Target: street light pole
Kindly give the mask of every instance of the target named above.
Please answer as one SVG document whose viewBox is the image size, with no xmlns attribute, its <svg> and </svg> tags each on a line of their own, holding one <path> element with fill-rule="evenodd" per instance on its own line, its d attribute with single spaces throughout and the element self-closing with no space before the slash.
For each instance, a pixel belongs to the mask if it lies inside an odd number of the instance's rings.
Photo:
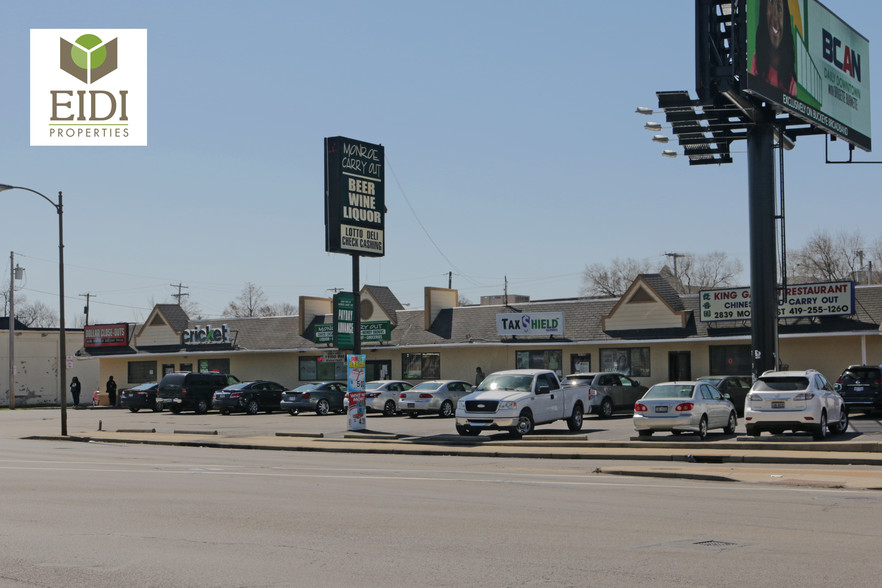
<svg viewBox="0 0 882 588">
<path fill-rule="evenodd" d="M 0 184 L 0 191 L 15 189 L 25 190 L 40 196 L 54 207 L 58 215 L 59 243 L 59 308 L 60 330 L 58 366 L 59 370 L 59 392 L 61 412 L 61 436 L 67 436 L 67 410 L 66 387 L 66 340 L 65 317 L 64 290 L 63 231 L 63 201 L 62 192 L 58 191 L 58 200 L 57 204 L 43 194 L 30 188 Z"/>
</svg>

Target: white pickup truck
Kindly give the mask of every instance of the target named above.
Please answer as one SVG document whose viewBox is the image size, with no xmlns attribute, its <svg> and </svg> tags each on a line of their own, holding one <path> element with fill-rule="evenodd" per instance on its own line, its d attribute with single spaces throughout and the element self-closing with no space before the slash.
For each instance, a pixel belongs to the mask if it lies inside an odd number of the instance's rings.
<svg viewBox="0 0 882 588">
<path fill-rule="evenodd" d="M 465 436 L 476 436 L 483 430 L 496 429 L 506 429 L 515 434 L 524 435 L 533 431 L 535 425 L 566 419 L 570 431 L 581 430 L 584 411 L 589 402 L 588 386 L 575 386 L 562 388 L 556 373 L 550 370 L 528 369 L 517 369 L 492 373 L 483 380 L 475 390 L 458 401 L 456 412 L 456 429 L 459 434 Z"/>
</svg>

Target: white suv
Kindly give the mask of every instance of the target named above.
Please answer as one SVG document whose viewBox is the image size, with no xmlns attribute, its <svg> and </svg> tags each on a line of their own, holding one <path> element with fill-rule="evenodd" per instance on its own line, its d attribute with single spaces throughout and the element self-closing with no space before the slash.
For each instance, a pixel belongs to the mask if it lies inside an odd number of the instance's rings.
<svg viewBox="0 0 882 588">
<path fill-rule="evenodd" d="M 814 370 L 799 371 L 767 371 L 754 382 L 745 400 L 744 420 L 748 436 L 759 436 L 762 431 L 778 434 L 786 430 L 811 432 L 815 440 L 824 440 L 828 433 L 841 434 L 846 431 L 848 424 L 847 410 L 841 397 L 820 373 Z"/>
</svg>

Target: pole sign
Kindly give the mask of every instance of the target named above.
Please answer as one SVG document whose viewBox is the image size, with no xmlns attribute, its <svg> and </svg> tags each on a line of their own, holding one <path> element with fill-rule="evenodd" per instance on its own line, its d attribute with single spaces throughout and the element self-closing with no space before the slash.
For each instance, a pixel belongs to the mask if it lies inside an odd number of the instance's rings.
<svg viewBox="0 0 882 588">
<path fill-rule="evenodd" d="M 334 345 L 339 349 L 353 349 L 355 340 L 354 335 L 354 319 L 355 297 L 353 293 L 347 292 L 339 292 L 334 295 L 333 302 L 333 333 Z"/>
<path fill-rule="evenodd" d="M 326 252 L 345 253 L 361 256 L 384 257 L 385 243 L 384 150 L 383 146 L 341 137 L 325 138 L 325 208 Z"/>
<path fill-rule="evenodd" d="M 349 399 L 348 412 L 348 430 L 354 431 L 366 429 L 366 417 L 365 375 L 366 355 L 347 355 L 347 394 Z"/>
<path fill-rule="evenodd" d="M 786 296 L 782 296 L 782 290 L 778 287 L 778 319 L 791 318 L 845 315 L 854 314 L 855 298 L 853 281 L 837 282 L 805 284 L 788 286 Z M 700 306 L 700 321 L 704 322 L 748 320 L 751 318 L 751 296 L 749 287 L 723 289 L 703 290 L 699 292 Z"/>
<path fill-rule="evenodd" d="M 760 0 L 747 0 L 747 13 L 745 74 L 742 78 L 745 91 L 769 101 L 816 127 L 867 151 L 871 150 L 870 42 L 816 0 L 786 0 L 778 3 L 780 10 L 765 10 L 767 3 Z"/>
</svg>

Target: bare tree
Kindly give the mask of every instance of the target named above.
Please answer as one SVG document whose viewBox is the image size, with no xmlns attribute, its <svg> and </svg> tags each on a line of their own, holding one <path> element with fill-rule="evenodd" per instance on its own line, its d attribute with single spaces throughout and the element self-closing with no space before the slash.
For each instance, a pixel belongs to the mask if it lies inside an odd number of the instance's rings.
<svg viewBox="0 0 882 588">
<path fill-rule="evenodd" d="M 582 295 L 597 295 L 614 297 L 621 296 L 640 273 L 650 273 L 654 270 L 646 259 L 640 260 L 630 258 L 622 260 L 616 257 L 608 267 L 598 262 L 587 266 L 583 273 L 583 282 Z"/>
<path fill-rule="evenodd" d="M 860 258 L 864 251 L 864 240 L 858 231 L 843 231 L 834 236 L 823 230 L 816 230 L 803 247 L 792 251 L 788 257 L 789 273 L 801 280 L 828 281 L 853 280 L 861 268 Z"/>
<path fill-rule="evenodd" d="M 268 316 L 270 313 L 270 306 L 268 305 L 266 296 L 261 288 L 250 282 L 248 282 L 236 299 L 230 302 L 224 312 L 223 316 L 238 318 L 246 318 L 262 316 Z"/>
<path fill-rule="evenodd" d="M 41 328 L 53 327 L 59 325 L 59 319 L 56 313 L 41 301 L 38 301 L 32 304 L 26 304 L 20 307 L 16 304 L 16 318 L 28 327 Z"/>
<path fill-rule="evenodd" d="M 675 276 L 679 286 L 678 291 L 682 293 L 695 293 L 702 289 L 716 288 L 734 285 L 735 280 L 743 270 L 743 264 L 737 259 L 731 260 L 725 252 L 715 251 L 705 255 L 695 255 L 689 254 L 682 258 L 676 270 L 679 275 Z"/>
<path fill-rule="evenodd" d="M 646 259 L 640 260 L 629 258 L 623 261 L 617 258 L 608 266 L 598 263 L 589 265 L 584 271 L 582 295 L 601 295 L 615 297 L 621 296 L 640 274 L 660 272 L 679 293 L 694 293 L 702 289 L 733 285 L 743 269 L 742 263 L 738 260 L 729 259 L 727 253 L 716 251 L 705 255 L 688 254 L 680 256 L 676 268 L 676 273 L 667 267 L 655 267 Z"/>
<path fill-rule="evenodd" d="M 266 316 L 293 316 L 298 314 L 298 307 L 289 303 L 276 303 L 278 304 L 267 305 L 264 307 L 266 311 Z"/>
</svg>

